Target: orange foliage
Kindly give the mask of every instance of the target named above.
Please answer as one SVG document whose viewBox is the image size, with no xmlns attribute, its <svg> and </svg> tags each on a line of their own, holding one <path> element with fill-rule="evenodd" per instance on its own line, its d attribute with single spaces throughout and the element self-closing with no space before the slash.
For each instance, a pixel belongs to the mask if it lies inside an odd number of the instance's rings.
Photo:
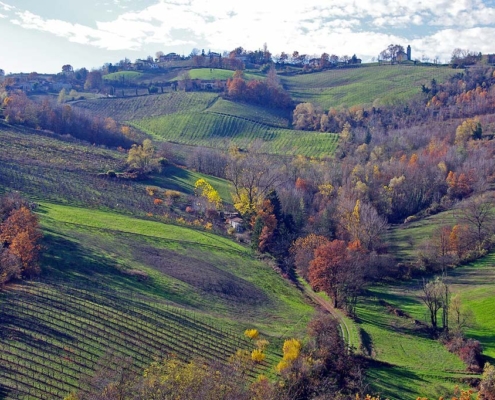
<svg viewBox="0 0 495 400">
<path fill-rule="evenodd" d="M 11 254 L 18 258 L 21 264 L 23 275 L 33 275 L 39 273 L 38 258 L 41 247 L 39 244 L 42 235 L 39 229 L 38 220 L 36 216 L 27 207 L 23 206 L 18 209 L 14 209 L 9 216 L 0 226 L 0 240 Z"/>
<path fill-rule="evenodd" d="M 322 245 L 315 250 L 315 257 L 311 262 L 309 268 L 309 281 L 312 287 L 317 291 L 322 290 L 326 292 L 333 300 L 335 306 L 337 306 L 339 285 L 339 279 L 343 269 L 347 267 L 348 261 L 347 244 L 341 240 L 334 240 L 326 244 Z"/>
</svg>

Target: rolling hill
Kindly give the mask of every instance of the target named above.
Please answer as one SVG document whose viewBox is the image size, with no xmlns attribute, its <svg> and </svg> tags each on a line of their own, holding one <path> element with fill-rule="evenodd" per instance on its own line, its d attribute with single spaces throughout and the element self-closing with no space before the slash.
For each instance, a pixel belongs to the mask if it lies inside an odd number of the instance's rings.
<svg viewBox="0 0 495 400">
<path fill-rule="evenodd" d="M 266 264 L 255 259 L 249 250 L 228 238 L 204 230 L 164 222 L 148 215 L 159 212 L 144 188 L 151 183 L 117 182 L 95 177 L 96 173 L 110 168 L 119 171 L 124 157 L 118 152 L 23 129 L 16 129 L 1 125 L 0 191 L 18 190 L 38 203 L 37 211 L 44 233 L 42 267 L 43 272 L 39 279 L 11 285 L 0 293 L 0 398 L 46 398 L 61 399 L 79 386 L 79 378 L 91 373 L 100 357 L 108 352 L 123 357 L 132 357 L 136 372 L 157 357 L 173 354 L 182 359 L 198 356 L 208 359 L 226 359 L 239 348 L 248 349 L 253 345 L 242 336 L 245 328 L 258 328 L 273 345 L 259 371 L 270 373 L 284 338 L 302 335 L 313 310 L 297 289 L 288 283 Z M 188 177 L 171 168 L 164 177 L 152 182 L 155 187 L 165 190 L 173 173 L 182 178 L 173 180 L 174 189 L 186 194 L 192 191 L 191 183 L 198 175 Z"/>
<path fill-rule="evenodd" d="M 385 65 L 381 66 L 374 65 L 343 69 L 334 69 L 315 73 L 281 77 L 281 82 L 296 102 L 310 102 L 320 106 L 325 110 L 332 108 L 358 106 L 363 106 L 367 107 L 393 104 L 407 99 L 421 92 L 421 84 L 429 85 L 432 79 L 442 82 L 455 73 L 453 69 L 443 66 L 439 67 L 404 65 Z"/>
</svg>

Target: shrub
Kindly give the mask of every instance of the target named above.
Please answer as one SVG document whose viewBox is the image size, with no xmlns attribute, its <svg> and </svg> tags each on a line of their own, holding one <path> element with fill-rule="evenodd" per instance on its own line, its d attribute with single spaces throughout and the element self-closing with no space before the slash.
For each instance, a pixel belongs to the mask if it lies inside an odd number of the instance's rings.
<svg viewBox="0 0 495 400">
<path fill-rule="evenodd" d="M 259 331 L 256 329 L 247 329 L 244 333 L 245 336 L 251 339 L 257 339 L 259 335 Z"/>
<path fill-rule="evenodd" d="M 254 349 L 251 353 L 251 358 L 254 362 L 259 363 L 261 363 L 266 357 L 264 353 L 260 350 L 258 349 Z"/>
<path fill-rule="evenodd" d="M 155 198 L 154 201 L 154 205 L 159 205 L 163 204 L 163 200 L 159 199 L 160 198 Z"/>
</svg>

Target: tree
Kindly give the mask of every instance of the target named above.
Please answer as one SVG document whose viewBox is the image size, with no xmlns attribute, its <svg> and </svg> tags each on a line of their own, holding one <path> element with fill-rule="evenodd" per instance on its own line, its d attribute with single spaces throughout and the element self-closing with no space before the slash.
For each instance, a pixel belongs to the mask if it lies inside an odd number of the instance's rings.
<svg viewBox="0 0 495 400">
<path fill-rule="evenodd" d="M 310 262 L 309 271 L 309 281 L 314 290 L 326 292 L 333 300 L 334 307 L 341 307 L 341 300 L 346 296 L 342 291 L 345 281 L 348 276 L 345 270 L 348 266 L 349 258 L 346 243 L 341 240 L 334 240 L 329 243 L 322 245 L 315 250 L 315 258 Z"/>
<path fill-rule="evenodd" d="M 456 334 L 462 334 L 465 329 L 472 327 L 475 323 L 475 317 L 473 312 L 470 308 L 466 308 L 462 303 L 461 296 L 457 294 L 451 298 L 449 307 L 449 311 L 450 329 Z"/>
<path fill-rule="evenodd" d="M 264 199 L 270 190 L 276 188 L 280 182 L 281 176 L 279 171 L 273 167 L 267 155 L 259 154 L 254 147 L 247 153 L 241 152 L 236 148 L 231 151 L 226 171 L 226 178 L 231 181 L 234 189 L 232 195 L 234 202 L 234 206 L 242 215 L 249 216 L 253 216 L 261 205 Z"/>
<path fill-rule="evenodd" d="M 71 65 L 67 64 L 62 66 L 62 72 L 65 74 L 72 74 L 74 71 L 73 67 Z"/>
<path fill-rule="evenodd" d="M 481 380 L 479 387 L 479 400 L 495 400 L 495 367 L 490 364 L 489 362 L 485 363 Z"/>
<path fill-rule="evenodd" d="M 290 252 L 293 258 L 294 266 L 296 267 L 297 271 L 304 279 L 309 280 L 308 274 L 310 264 L 314 257 L 316 249 L 321 246 L 329 243 L 331 241 L 323 236 L 311 233 L 307 236 L 298 238 L 291 247 Z"/>
<path fill-rule="evenodd" d="M 443 308 L 444 312 L 442 316 L 444 329 L 448 329 L 448 320 L 449 298 L 449 288 L 440 277 L 430 281 L 423 280 L 422 293 L 420 297 L 427 307 L 429 311 L 431 325 L 433 330 L 438 330 L 438 311 Z"/>
<path fill-rule="evenodd" d="M 65 89 L 61 89 L 61 91 L 59 93 L 57 101 L 58 104 L 62 104 L 66 102 L 66 93 Z"/>
<path fill-rule="evenodd" d="M 491 238 L 495 230 L 495 222 L 494 201 L 492 193 L 485 193 L 479 196 L 471 198 L 460 204 L 460 213 L 459 218 L 461 222 L 467 226 L 473 237 L 478 253 L 482 253 L 485 248 L 489 246 Z"/>
<path fill-rule="evenodd" d="M 387 48 L 380 53 L 379 58 L 379 59 L 387 61 L 391 61 L 393 62 L 397 61 L 397 58 L 400 53 L 404 53 L 404 47 L 401 45 L 394 44 L 390 44 Z"/>
<path fill-rule="evenodd" d="M 138 170 L 143 173 L 148 173 L 159 167 L 159 161 L 154 157 L 155 149 L 150 139 L 145 139 L 142 145 L 138 145 L 134 144 L 129 151 L 128 154 L 127 162 L 130 167 Z"/>
<path fill-rule="evenodd" d="M 201 178 L 195 182 L 195 191 L 196 195 L 203 198 L 217 210 L 221 209 L 222 205 L 222 201 L 219 194 L 205 179 Z"/>
<path fill-rule="evenodd" d="M 41 248 L 40 241 L 42 236 L 37 217 L 27 206 L 25 202 L 16 203 L 7 198 L 2 200 L 2 212 L 3 216 L 0 225 L 0 284 L 6 283 L 9 279 L 22 276 L 31 276 L 39 274 L 40 268 L 38 263 L 39 255 Z"/>
<path fill-rule="evenodd" d="M 101 89 L 103 85 L 103 81 L 101 72 L 97 70 L 93 70 L 87 74 L 86 83 L 85 81 L 84 88 L 87 90 L 99 90 Z"/>
<path fill-rule="evenodd" d="M 456 130 L 455 143 L 458 144 L 464 144 L 470 139 L 474 139 L 478 140 L 482 138 L 482 127 L 480 121 L 477 119 L 468 119 L 464 121 L 458 126 Z"/>
</svg>

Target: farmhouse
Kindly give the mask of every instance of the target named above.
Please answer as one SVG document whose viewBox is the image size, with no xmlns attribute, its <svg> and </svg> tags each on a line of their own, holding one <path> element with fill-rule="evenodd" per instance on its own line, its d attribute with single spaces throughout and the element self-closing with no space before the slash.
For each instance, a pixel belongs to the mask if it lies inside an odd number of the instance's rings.
<svg viewBox="0 0 495 400">
<path fill-rule="evenodd" d="M 238 232 L 242 232 L 244 229 L 243 225 L 243 221 L 242 219 L 238 217 L 233 217 L 235 218 L 228 218 L 226 221 L 228 224 Z"/>
<path fill-rule="evenodd" d="M 181 56 L 176 53 L 168 53 L 170 54 L 162 55 L 155 61 L 160 62 L 166 62 L 177 61 L 181 60 Z"/>
</svg>

